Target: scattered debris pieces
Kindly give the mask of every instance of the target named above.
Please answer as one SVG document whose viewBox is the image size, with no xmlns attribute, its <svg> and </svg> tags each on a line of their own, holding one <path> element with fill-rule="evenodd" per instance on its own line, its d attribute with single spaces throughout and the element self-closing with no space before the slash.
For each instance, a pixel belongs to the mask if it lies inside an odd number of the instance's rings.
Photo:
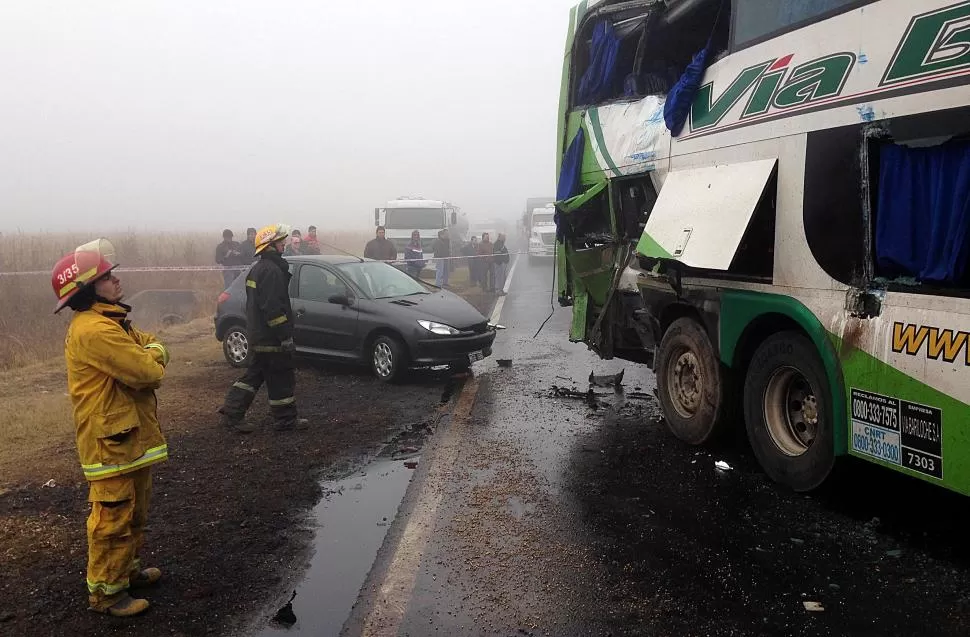
<svg viewBox="0 0 970 637">
<path fill-rule="evenodd" d="M 793 544 L 800 546 L 805 544 L 805 540 L 798 538 L 791 537 L 790 540 Z"/>
<path fill-rule="evenodd" d="M 512 366 L 512 359 L 497 359 L 497 363 L 499 367 L 508 368 Z"/>
<path fill-rule="evenodd" d="M 903 551 L 898 549 L 894 549 L 896 550 L 892 550 L 886 551 L 886 555 L 890 557 L 898 558 L 902 555 Z"/>
<path fill-rule="evenodd" d="M 726 462 L 722 460 L 715 461 L 715 466 L 718 470 L 725 471 L 729 471 L 733 468 Z"/>
<path fill-rule="evenodd" d="M 840 591 L 841 589 L 840 585 L 833 583 L 829 583 L 829 588 L 834 591 Z"/>
<path fill-rule="evenodd" d="M 592 371 L 591 372 L 588 379 L 591 386 L 606 387 L 612 387 L 618 390 L 621 387 L 625 371 L 625 369 L 617 374 L 598 376 L 594 375 Z"/>
<path fill-rule="evenodd" d="M 412 460 L 410 461 L 406 461 L 404 464 L 405 467 L 409 469 L 415 469 L 418 465 L 418 461 L 416 460 Z"/>
<path fill-rule="evenodd" d="M 810 612 L 824 612 L 825 609 L 821 603 L 816 601 L 803 601 L 803 605 L 805 609 Z"/>
<path fill-rule="evenodd" d="M 51 479 L 42 485 L 42 488 L 52 488 L 56 487 L 55 479 Z"/>
</svg>

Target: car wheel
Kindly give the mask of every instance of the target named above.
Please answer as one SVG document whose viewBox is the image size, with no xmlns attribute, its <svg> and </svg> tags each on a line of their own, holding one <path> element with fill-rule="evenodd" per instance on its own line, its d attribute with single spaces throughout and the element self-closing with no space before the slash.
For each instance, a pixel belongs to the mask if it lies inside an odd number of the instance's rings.
<svg viewBox="0 0 970 637">
<path fill-rule="evenodd" d="M 724 395 L 720 365 L 707 334 L 698 322 L 690 318 L 682 318 L 673 322 L 662 338 L 658 352 L 656 366 L 658 393 L 669 429 L 677 438 L 691 445 L 700 445 L 718 436 L 724 428 Z"/>
<path fill-rule="evenodd" d="M 223 348 L 224 356 L 231 366 L 239 368 L 248 366 L 252 355 L 247 331 L 242 327 L 237 325 L 229 328 L 223 339 Z"/>
<path fill-rule="evenodd" d="M 406 367 L 406 355 L 404 346 L 396 339 L 389 336 L 383 335 L 376 338 L 371 347 L 371 366 L 378 379 L 385 382 L 391 382 L 399 379 Z"/>
<path fill-rule="evenodd" d="M 835 466 L 834 431 L 831 392 L 823 363 L 812 342 L 798 332 L 783 332 L 769 337 L 757 350 L 748 368 L 744 389 L 744 409 L 747 433 L 754 454 L 770 478 L 799 492 L 815 490 L 829 475 Z"/>
</svg>

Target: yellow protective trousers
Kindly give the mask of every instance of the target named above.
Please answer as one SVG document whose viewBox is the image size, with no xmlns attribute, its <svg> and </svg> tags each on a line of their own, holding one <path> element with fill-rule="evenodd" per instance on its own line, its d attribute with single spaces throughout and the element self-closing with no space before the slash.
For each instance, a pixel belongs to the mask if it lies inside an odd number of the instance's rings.
<svg viewBox="0 0 970 637">
<path fill-rule="evenodd" d="M 150 466 L 134 472 L 90 482 L 89 500 L 92 509 L 87 521 L 88 553 L 87 581 L 90 608 L 103 611 L 123 597 L 129 587 L 129 579 L 141 570 L 138 554 L 143 544 L 152 490 Z"/>
</svg>

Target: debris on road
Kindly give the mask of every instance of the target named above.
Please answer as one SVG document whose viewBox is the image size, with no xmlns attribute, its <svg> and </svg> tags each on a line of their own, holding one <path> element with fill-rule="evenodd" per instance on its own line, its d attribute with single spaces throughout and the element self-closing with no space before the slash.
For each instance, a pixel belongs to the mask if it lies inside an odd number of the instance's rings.
<svg viewBox="0 0 970 637">
<path fill-rule="evenodd" d="M 415 461 L 406 461 L 404 464 L 405 467 L 409 469 L 415 469 L 418 465 L 418 461 L 414 460 Z"/>
<path fill-rule="evenodd" d="M 725 471 L 729 471 L 733 468 L 726 462 L 721 460 L 715 461 L 715 467 L 720 470 Z"/>
<path fill-rule="evenodd" d="M 886 551 L 886 556 L 897 558 L 901 556 L 903 552 L 902 550 L 896 549 L 897 550 L 892 550 Z"/>
<path fill-rule="evenodd" d="M 591 386 L 604 387 L 612 387 L 618 390 L 621 387 L 624 375 L 625 369 L 616 374 L 597 376 L 591 371 L 588 379 Z"/>
<path fill-rule="evenodd" d="M 793 544 L 800 546 L 805 544 L 805 540 L 798 538 L 791 537 L 790 540 Z"/>
<path fill-rule="evenodd" d="M 824 612 L 825 609 L 821 603 L 816 601 L 803 601 L 803 605 L 805 609 L 810 612 Z"/>
<path fill-rule="evenodd" d="M 499 367 L 508 368 L 512 366 L 512 359 L 497 359 L 497 363 Z"/>
<path fill-rule="evenodd" d="M 57 485 L 56 484 L 54 479 L 51 479 L 42 485 L 42 488 L 53 488 Z"/>
</svg>

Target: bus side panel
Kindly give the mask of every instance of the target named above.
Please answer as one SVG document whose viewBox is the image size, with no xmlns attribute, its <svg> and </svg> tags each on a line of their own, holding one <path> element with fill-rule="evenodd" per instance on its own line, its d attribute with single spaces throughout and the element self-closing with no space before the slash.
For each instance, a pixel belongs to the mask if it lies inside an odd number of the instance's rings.
<svg viewBox="0 0 970 637">
<path fill-rule="evenodd" d="M 883 304 L 880 316 L 868 319 L 848 317 L 835 331 L 845 378 L 850 422 L 849 453 L 966 494 L 970 494 L 970 366 L 970 301 L 950 298 L 944 311 L 941 300 L 931 297 L 889 292 Z"/>
</svg>

